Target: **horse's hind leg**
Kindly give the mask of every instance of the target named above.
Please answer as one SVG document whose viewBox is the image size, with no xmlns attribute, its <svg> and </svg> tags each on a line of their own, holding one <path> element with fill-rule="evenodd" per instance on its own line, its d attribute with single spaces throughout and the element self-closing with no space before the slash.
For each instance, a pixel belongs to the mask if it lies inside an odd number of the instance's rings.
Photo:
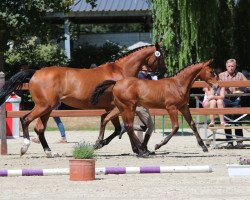
<svg viewBox="0 0 250 200">
<path fill-rule="evenodd" d="M 42 146 L 43 146 L 44 151 L 47 157 L 53 157 L 51 151 L 51 150 L 48 145 L 48 144 L 44 135 L 45 130 L 47 126 L 47 124 L 51 111 L 48 113 L 47 113 L 39 118 L 34 129 L 38 136 Z"/>
<path fill-rule="evenodd" d="M 21 148 L 20 154 L 21 156 L 25 154 L 26 153 L 28 149 L 30 144 L 30 140 L 28 128 L 29 124 L 35 119 L 39 117 L 45 113 L 50 111 L 49 109 L 51 108 L 47 107 L 41 107 L 36 105 L 32 110 L 32 111 L 24 116 L 25 117 L 20 118 L 22 126 L 23 132 L 24 142 L 22 147 Z"/>
<path fill-rule="evenodd" d="M 168 143 L 168 142 L 172 137 L 178 130 L 179 129 L 178 116 L 178 110 L 175 108 L 171 108 L 173 109 L 167 109 L 167 110 L 169 114 L 172 125 L 172 130 L 170 134 L 164 138 L 164 140 L 160 142 L 161 143 L 155 145 L 155 150 L 159 149 L 162 146 Z"/>
<path fill-rule="evenodd" d="M 30 145 L 30 139 L 29 132 L 28 128 L 29 124 L 31 121 L 26 120 L 26 117 L 31 113 L 29 113 L 24 116 L 20 118 L 21 123 L 23 131 L 23 138 L 24 136 L 23 146 L 21 147 L 20 154 L 21 156 L 25 154 L 27 151 Z"/>
<path fill-rule="evenodd" d="M 186 106 L 185 106 L 180 109 L 180 110 L 188 124 L 189 124 L 190 127 L 193 131 L 196 137 L 198 144 L 202 147 L 203 151 L 204 152 L 208 152 L 208 150 L 200 136 L 196 127 L 195 122 L 194 122 L 190 113 L 190 111 L 188 107 Z"/>
</svg>

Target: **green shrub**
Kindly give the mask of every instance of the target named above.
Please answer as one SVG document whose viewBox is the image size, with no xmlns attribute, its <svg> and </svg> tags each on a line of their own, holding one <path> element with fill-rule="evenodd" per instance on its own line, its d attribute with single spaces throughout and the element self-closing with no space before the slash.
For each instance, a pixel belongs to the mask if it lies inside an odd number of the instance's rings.
<svg viewBox="0 0 250 200">
<path fill-rule="evenodd" d="M 88 143 L 84 142 L 80 142 L 82 143 L 79 143 L 73 147 L 73 157 L 76 159 L 93 159 L 91 158 L 95 157 L 94 147 Z"/>
<path fill-rule="evenodd" d="M 64 66 L 68 65 L 68 59 L 63 49 L 58 46 L 60 45 L 49 43 L 51 44 L 38 44 L 37 41 L 38 41 L 37 37 L 32 37 L 32 38 L 28 40 L 24 43 L 16 44 L 9 50 L 5 53 L 5 65 L 4 69 L 7 78 L 18 72 L 20 69 L 21 64 L 26 63 L 30 66 L 30 68 L 38 69 L 47 66 L 53 66 L 51 65 L 60 66 Z"/>
</svg>

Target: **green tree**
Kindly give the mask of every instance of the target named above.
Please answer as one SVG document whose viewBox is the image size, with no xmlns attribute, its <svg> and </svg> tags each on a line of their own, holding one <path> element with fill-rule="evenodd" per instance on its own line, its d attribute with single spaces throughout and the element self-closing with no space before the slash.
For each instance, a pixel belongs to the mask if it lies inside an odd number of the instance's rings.
<svg viewBox="0 0 250 200">
<path fill-rule="evenodd" d="M 249 41 L 249 37 L 250 33 L 249 28 L 249 1 L 239 0 L 238 2 L 231 0 L 211 0 L 207 1 L 193 0 L 152 0 L 153 24 L 153 36 L 155 41 L 161 39 L 166 50 L 166 61 L 169 75 L 174 73 L 189 63 L 214 58 L 216 66 L 223 67 L 225 64 L 225 60 L 231 58 L 235 58 L 240 62 L 245 63 L 249 63 Z"/>
<path fill-rule="evenodd" d="M 22 42 L 28 36 L 37 36 L 42 39 L 49 38 L 48 32 L 49 34 L 48 28 L 50 25 L 48 21 L 46 21 L 45 17 L 47 12 L 60 12 L 67 13 L 69 10 L 69 6 L 73 4 L 75 0 L 21 0 L 1 0 L 0 9 L 0 71 L 3 71 L 3 66 L 4 60 L 3 55 L 6 50 L 8 50 L 8 42 L 11 41 L 18 42 Z M 85 0 L 93 6 L 95 6 L 96 0 Z"/>
<path fill-rule="evenodd" d="M 18 72 L 21 64 L 28 63 L 30 67 L 37 69 L 48 66 L 66 66 L 69 62 L 67 57 L 64 52 L 65 51 L 58 46 L 60 45 L 54 44 L 41 44 L 37 43 L 37 39 L 36 37 L 32 37 L 29 41 L 28 39 L 27 42 L 16 45 L 12 48 L 5 52 L 5 70 L 6 76 L 7 78 L 13 74 Z"/>
</svg>

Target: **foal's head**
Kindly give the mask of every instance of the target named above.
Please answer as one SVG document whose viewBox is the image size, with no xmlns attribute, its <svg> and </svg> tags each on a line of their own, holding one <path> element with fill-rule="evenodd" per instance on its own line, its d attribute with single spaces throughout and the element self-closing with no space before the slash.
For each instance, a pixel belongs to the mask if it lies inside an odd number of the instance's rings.
<svg viewBox="0 0 250 200">
<path fill-rule="evenodd" d="M 212 62 L 212 60 L 208 60 L 210 61 L 206 61 L 203 63 L 203 67 L 202 69 L 198 75 L 198 79 L 199 78 L 203 80 L 209 84 L 210 86 L 214 86 L 217 87 L 218 85 L 218 77 L 214 71 L 214 69 L 210 66 L 209 66 Z"/>
<path fill-rule="evenodd" d="M 148 69 L 150 71 L 156 72 L 157 75 L 161 75 L 163 76 L 166 71 L 165 65 L 164 52 L 162 51 L 160 43 L 156 42 L 154 46 L 155 46 L 155 52 L 149 56 L 147 60 L 145 65 Z"/>
</svg>

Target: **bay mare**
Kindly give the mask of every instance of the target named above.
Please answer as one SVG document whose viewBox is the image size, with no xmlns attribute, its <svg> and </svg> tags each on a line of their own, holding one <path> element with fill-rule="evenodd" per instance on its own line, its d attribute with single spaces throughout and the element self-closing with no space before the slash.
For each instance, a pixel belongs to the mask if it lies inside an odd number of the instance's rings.
<svg viewBox="0 0 250 200">
<path fill-rule="evenodd" d="M 103 92 L 111 86 L 113 86 L 112 91 L 116 107 L 109 113 L 103 121 L 101 130 L 105 130 L 107 122 L 121 114 L 123 121 L 131 142 L 132 150 L 139 155 L 147 155 L 151 153 L 147 150 L 147 145 L 151 135 L 145 135 L 143 142 L 141 143 L 134 133 L 133 127 L 135 111 L 138 105 L 148 108 L 166 109 L 170 117 L 172 125 L 172 131 L 164 140 L 155 146 L 155 150 L 159 149 L 163 144 L 164 146 L 179 129 L 178 116 L 178 111 L 180 111 L 193 131 L 196 137 L 198 143 L 202 148 L 204 152 L 208 151 L 206 147 L 201 139 L 191 115 L 188 105 L 189 99 L 189 92 L 193 83 L 198 77 L 205 81 L 210 85 L 217 85 L 217 78 L 214 73 L 213 69 L 209 66 L 212 60 L 189 65 L 172 77 L 166 78 L 159 80 L 145 80 L 134 78 L 127 78 L 119 81 L 109 80 L 105 81 L 97 87 L 92 96 L 92 103 L 94 104 L 98 103 L 98 99 Z"/>
<path fill-rule="evenodd" d="M 4 103 L 5 99 L 16 89 L 21 86 L 24 81 L 28 78 L 31 78 L 29 82 L 29 90 L 35 105 L 31 112 L 20 118 L 22 126 L 24 140 L 23 145 L 21 148 L 21 155 L 25 154 L 29 148 L 30 142 L 28 127 L 31 122 L 35 119 L 38 118 L 35 128 L 35 131 L 38 135 L 42 146 L 47 156 L 51 157 L 52 153 L 46 140 L 44 134 L 50 114 L 54 108 L 58 106 L 61 102 L 72 107 L 80 109 L 91 109 L 104 108 L 108 113 L 114 106 L 112 100 L 112 96 L 110 92 L 106 93 L 97 105 L 93 106 L 89 101 L 90 97 L 96 86 L 105 80 L 113 80 L 117 81 L 126 77 L 136 77 L 142 66 L 145 65 L 152 71 L 161 70 L 164 65 L 164 60 L 160 46 L 157 42 L 155 45 L 144 46 L 133 50 L 119 57 L 116 61 L 103 64 L 96 68 L 92 69 L 79 69 L 64 67 L 55 67 L 57 66 L 43 68 L 39 70 L 27 70 L 19 72 L 10 78 L 0 90 L 0 105 Z M 119 135 L 121 128 L 119 118 L 117 117 L 112 119 L 115 129 L 114 135 Z M 101 117 L 102 119 L 108 114 L 106 113 Z"/>
</svg>

